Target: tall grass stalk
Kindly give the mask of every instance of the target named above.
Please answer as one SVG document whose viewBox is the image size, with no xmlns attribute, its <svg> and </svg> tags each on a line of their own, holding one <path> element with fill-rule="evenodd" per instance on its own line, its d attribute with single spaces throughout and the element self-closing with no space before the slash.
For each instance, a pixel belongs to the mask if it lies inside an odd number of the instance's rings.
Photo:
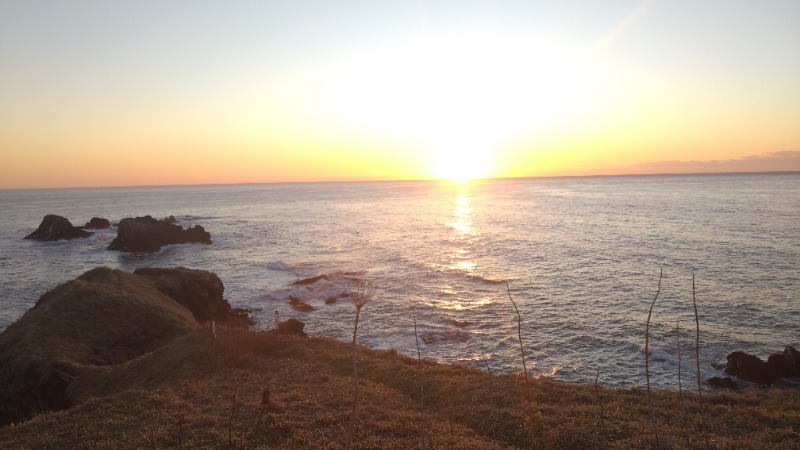
<svg viewBox="0 0 800 450">
<path fill-rule="evenodd" d="M 676 333 L 677 349 L 678 363 L 677 367 L 678 385 L 678 399 L 679 405 L 682 405 L 682 390 L 681 363 L 682 365 L 681 356 L 680 337 L 679 326 L 679 322 L 676 322 Z"/>
<path fill-rule="evenodd" d="M 418 355 L 418 361 L 421 362 L 421 354 L 419 346 L 417 330 L 416 314 L 413 315 L 414 328 L 415 342 Z"/>
<path fill-rule="evenodd" d="M 375 293 L 374 285 L 369 281 L 362 279 L 357 279 L 348 287 L 349 297 L 356 308 L 356 315 L 354 325 L 352 344 L 352 357 L 354 376 L 354 395 L 349 428 L 347 437 L 346 448 L 351 449 L 355 427 L 359 394 L 359 382 L 357 362 L 357 351 L 356 340 L 361 308 L 369 302 Z"/>
<path fill-rule="evenodd" d="M 696 325 L 696 343 L 695 347 L 696 359 L 697 381 L 698 395 L 698 400 L 702 406 L 701 371 L 700 373 L 700 330 L 699 319 L 696 301 L 695 288 L 695 277 L 692 273 L 692 297 L 694 309 Z"/>
<path fill-rule="evenodd" d="M 649 365 L 649 330 L 651 319 L 653 309 L 656 302 L 660 293 L 661 284 L 663 277 L 663 267 L 660 271 L 660 276 L 659 278 L 657 291 L 653 300 L 650 306 L 646 323 L 645 357 L 646 369 L 646 384 L 648 399 L 648 403 L 651 404 L 650 376 Z"/>
<path fill-rule="evenodd" d="M 649 328 L 653 309 L 660 293 L 662 278 L 663 280 L 663 267 L 660 271 L 660 275 L 656 294 L 650 306 L 646 323 L 645 357 L 646 369 L 646 383 L 648 403 L 653 420 L 655 415 L 651 398 L 649 362 Z M 653 431 L 656 441 L 656 448 L 660 447 L 659 437 L 657 429 L 655 425 L 655 420 L 652 421 Z"/>
<path fill-rule="evenodd" d="M 236 404 L 236 400 L 237 396 L 238 386 L 234 388 L 230 413 L 228 423 L 228 447 L 231 448 L 233 447 L 232 434 L 233 422 Z"/>
<path fill-rule="evenodd" d="M 695 277 L 694 272 L 692 275 L 692 296 L 696 325 L 696 341 L 695 345 L 697 378 L 698 402 L 700 408 L 701 424 L 706 445 L 708 447 L 709 444 L 707 430 L 705 424 L 704 408 L 702 398 L 702 389 L 700 365 L 700 331 L 699 318 L 696 300 Z"/>
<path fill-rule="evenodd" d="M 604 409 L 598 386 L 600 368 L 598 366 L 594 384 L 594 388 L 597 401 L 600 410 L 601 428 L 601 433 L 603 440 L 604 447 L 606 445 L 607 437 L 607 433 L 606 429 Z"/>
<path fill-rule="evenodd" d="M 529 380 L 528 373 L 526 365 L 524 348 L 521 333 L 521 316 L 518 309 L 516 304 L 510 292 L 510 288 L 508 282 L 506 282 L 508 295 L 511 302 L 516 312 L 518 319 L 518 338 L 520 346 L 523 368 L 525 380 L 526 394 L 526 399 L 528 394 L 529 386 Z"/>
</svg>

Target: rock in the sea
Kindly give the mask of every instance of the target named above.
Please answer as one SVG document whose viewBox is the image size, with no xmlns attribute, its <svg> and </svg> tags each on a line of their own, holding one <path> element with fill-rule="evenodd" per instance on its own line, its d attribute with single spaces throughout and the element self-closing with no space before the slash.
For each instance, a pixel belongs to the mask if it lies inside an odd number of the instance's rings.
<svg viewBox="0 0 800 450">
<path fill-rule="evenodd" d="M 738 351 L 727 354 L 727 364 L 725 368 L 725 372 L 744 380 L 764 385 L 773 383 L 774 377 L 766 363 L 756 356 Z"/>
<path fill-rule="evenodd" d="M 279 323 L 277 328 L 279 333 L 283 334 L 287 334 L 298 335 L 304 337 L 308 337 L 306 333 L 303 331 L 305 324 L 298 320 L 293 318 L 289 318 L 288 320 Z"/>
<path fill-rule="evenodd" d="M 69 220 L 61 216 L 49 214 L 45 216 L 37 229 L 23 239 L 32 239 L 42 241 L 55 241 L 63 239 L 69 240 L 70 239 L 89 237 L 92 233 L 73 226 Z"/>
<path fill-rule="evenodd" d="M 294 282 L 293 281 L 293 285 L 303 285 L 316 283 L 317 281 L 324 280 L 328 280 L 330 276 L 326 275 L 320 275 L 312 277 L 298 280 Z"/>
<path fill-rule="evenodd" d="M 82 227 L 85 229 L 109 229 L 111 226 L 109 219 L 94 217 Z"/>
<path fill-rule="evenodd" d="M 298 311 L 305 312 L 310 312 L 315 310 L 314 307 L 306 303 L 301 299 L 297 297 L 290 295 L 289 298 L 289 303 L 292 307 L 294 309 Z"/>
<path fill-rule="evenodd" d="M 30 310 L 0 334 L 0 425 L 26 419 L 41 411 L 66 408 L 84 396 L 89 388 L 94 389 L 97 374 L 154 351 L 176 338 L 202 328 L 196 317 L 231 308 L 221 297 L 223 288 L 216 275 L 205 271 L 182 269 L 161 269 L 143 270 L 144 274 L 134 274 L 107 268 L 96 268 L 45 293 Z M 192 295 L 200 298 L 187 301 Z"/>
<path fill-rule="evenodd" d="M 800 378 L 800 354 L 794 347 L 788 346 L 784 348 L 784 353 L 770 355 L 767 360 L 767 364 L 774 376 L 782 378 Z"/>
<path fill-rule="evenodd" d="M 713 387 L 720 389 L 738 390 L 739 388 L 735 381 L 728 377 L 713 377 L 708 380 L 708 384 Z"/>
<path fill-rule="evenodd" d="M 172 217 L 161 220 L 155 219 L 150 216 L 130 218 L 123 219 L 118 223 L 117 236 L 106 249 L 111 250 L 118 250 L 132 252 L 156 252 L 163 246 L 172 244 L 195 243 L 211 244 L 210 234 L 201 226 L 197 225 L 184 230 L 182 226 L 175 224 Z"/>
</svg>

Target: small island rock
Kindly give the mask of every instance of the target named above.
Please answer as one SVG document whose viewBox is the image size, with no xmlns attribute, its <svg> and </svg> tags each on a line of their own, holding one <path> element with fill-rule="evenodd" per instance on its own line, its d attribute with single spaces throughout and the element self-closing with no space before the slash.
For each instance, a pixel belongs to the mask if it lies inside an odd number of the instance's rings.
<svg viewBox="0 0 800 450">
<path fill-rule="evenodd" d="M 109 219 L 94 217 L 82 227 L 85 229 L 109 229 L 111 226 Z"/>
<path fill-rule="evenodd" d="M 24 237 L 24 239 L 30 239 L 42 241 L 55 241 L 63 239 L 67 240 L 86 237 L 93 234 L 73 226 L 69 220 L 61 216 L 50 214 L 44 217 L 37 230 Z"/>
<path fill-rule="evenodd" d="M 162 220 L 155 219 L 150 216 L 130 218 L 123 219 L 118 223 L 117 236 L 106 249 L 111 250 L 118 250 L 132 252 L 146 252 L 150 253 L 158 251 L 163 246 L 172 244 L 195 243 L 211 244 L 210 233 L 206 232 L 203 227 L 198 225 L 185 229 L 179 225 L 175 224 L 172 217 Z"/>
</svg>

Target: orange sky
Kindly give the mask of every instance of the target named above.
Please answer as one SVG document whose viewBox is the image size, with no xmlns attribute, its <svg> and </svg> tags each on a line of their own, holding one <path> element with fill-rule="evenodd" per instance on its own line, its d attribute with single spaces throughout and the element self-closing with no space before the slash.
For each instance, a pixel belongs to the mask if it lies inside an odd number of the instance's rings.
<svg viewBox="0 0 800 450">
<path fill-rule="evenodd" d="M 92 3 L 66 6 L 60 2 L 3 3 L 0 14 L 0 188 L 229 183 L 297 181 L 535 176 L 637 173 L 800 170 L 800 3 L 731 1 L 721 5 L 677 5 L 669 2 L 620 0 L 586 7 L 523 5 L 513 2 L 433 2 L 424 6 L 362 4 L 355 7 L 319 3 L 274 2 L 223 9 L 213 2 L 196 2 L 190 12 L 171 0 L 152 5 Z"/>
</svg>

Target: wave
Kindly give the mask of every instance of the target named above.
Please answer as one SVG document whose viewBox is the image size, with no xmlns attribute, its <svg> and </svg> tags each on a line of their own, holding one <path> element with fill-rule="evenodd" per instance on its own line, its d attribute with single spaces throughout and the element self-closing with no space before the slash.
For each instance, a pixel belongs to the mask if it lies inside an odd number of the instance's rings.
<svg viewBox="0 0 800 450">
<path fill-rule="evenodd" d="M 455 326 L 461 328 L 474 325 L 476 324 L 476 322 L 466 321 L 457 320 L 457 319 L 446 318 L 441 320 L 441 322 Z"/>
<path fill-rule="evenodd" d="M 467 279 L 471 281 L 476 281 L 484 284 L 493 285 L 502 284 L 506 283 L 507 280 L 497 280 L 481 277 L 483 276 L 473 275 L 466 275 Z"/>
<path fill-rule="evenodd" d="M 291 271 L 292 267 L 285 263 L 278 261 L 277 262 L 273 262 L 266 265 L 266 268 L 271 270 L 280 271 Z"/>
<path fill-rule="evenodd" d="M 464 343 L 470 340 L 470 334 L 467 332 L 459 330 L 444 330 L 440 331 L 424 331 L 420 333 L 420 338 L 426 345 L 430 345 L 438 343 L 450 343 L 455 342 Z"/>
</svg>

